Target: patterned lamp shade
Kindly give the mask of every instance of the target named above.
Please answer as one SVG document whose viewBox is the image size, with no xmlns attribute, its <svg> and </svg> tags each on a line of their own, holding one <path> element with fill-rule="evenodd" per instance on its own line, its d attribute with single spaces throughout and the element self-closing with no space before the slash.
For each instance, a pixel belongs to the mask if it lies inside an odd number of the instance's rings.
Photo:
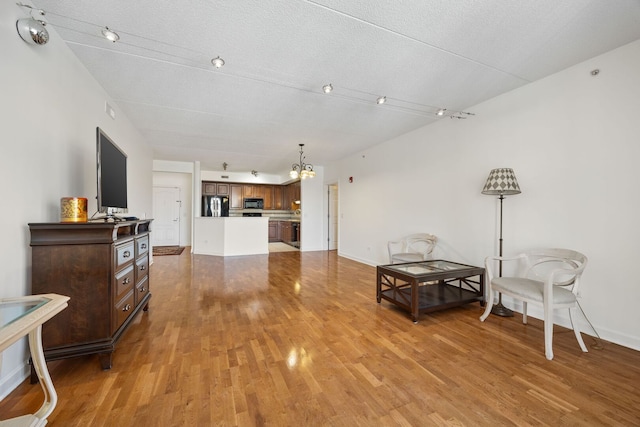
<svg viewBox="0 0 640 427">
<path fill-rule="evenodd" d="M 485 185 L 482 191 L 482 194 L 491 195 L 511 195 L 520 194 L 521 192 L 513 170 L 510 168 L 499 168 L 491 170 L 488 177 Z"/>
</svg>

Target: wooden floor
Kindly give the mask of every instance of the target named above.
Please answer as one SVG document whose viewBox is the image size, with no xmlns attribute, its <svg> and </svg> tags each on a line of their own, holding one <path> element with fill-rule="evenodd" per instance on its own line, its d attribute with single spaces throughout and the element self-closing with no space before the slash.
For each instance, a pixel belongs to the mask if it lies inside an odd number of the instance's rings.
<svg viewBox="0 0 640 427">
<path fill-rule="evenodd" d="M 604 349 L 582 353 L 571 331 L 556 328 L 553 362 L 544 358 L 542 322 L 532 319 L 529 325 L 521 325 L 521 317 L 507 318 L 492 316 L 483 324 L 478 319 L 483 309 L 476 303 L 423 316 L 415 326 L 406 314 L 387 303 L 375 303 L 375 268 L 337 257 L 335 252 L 290 252 L 241 257 L 192 256 L 187 249 L 179 256 L 156 257 L 150 273 L 152 297 L 149 311 L 140 315 L 118 344 L 111 371 L 101 371 L 97 355 L 48 363 L 60 399 L 50 419 L 50 426 L 309 426 L 550 425 L 640 425 L 640 352 L 604 342 Z M 41 388 L 26 381 L 0 403 L 0 418 L 14 417 L 37 409 L 42 401 Z M 585 336 L 588 347 L 594 341 Z"/>
</svg>

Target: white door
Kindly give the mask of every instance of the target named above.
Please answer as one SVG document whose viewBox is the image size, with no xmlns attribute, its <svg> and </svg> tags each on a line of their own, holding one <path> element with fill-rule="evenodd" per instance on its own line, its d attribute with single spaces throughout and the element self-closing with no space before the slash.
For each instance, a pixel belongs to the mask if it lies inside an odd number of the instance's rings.
<svg viewBox="0 0 640 427">
<path fill-rule="evenodd" d="M 338 232 L 338 186 L 334 184 L 329 186 L 328 197 L 328 210 L 329 214 L 328 223 L 328 250 L 337 250 Z"/>
<path fill-rule="evenodd" d="M 180 189 L 176 187 L 153 187 L 153 206 L 154 218 L 152 230 L 153 246 L 178 246 L 180 235 L 180 208 L 181 204 L 180 195 Z"/>
</svg>

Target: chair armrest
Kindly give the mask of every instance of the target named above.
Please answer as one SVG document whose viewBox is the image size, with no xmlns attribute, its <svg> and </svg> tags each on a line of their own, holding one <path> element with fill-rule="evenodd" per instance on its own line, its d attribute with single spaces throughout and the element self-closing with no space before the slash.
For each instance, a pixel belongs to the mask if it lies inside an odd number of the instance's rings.
<svg viewBox="0 0 640 427">
<path fill-rule="evenodd" d="M 517 261 L 526 258 L 526 254 L 520 254 L 518 255 L 505 257 L 507 256 L 487 256 L 485 259 L 485 269 L 487 276 L 487 284 L 490 288 L 491 281 L 495 275 L 493 267 L 493 263 L 490 261 L 503 261 L 501 262 Z"/>
</svg>

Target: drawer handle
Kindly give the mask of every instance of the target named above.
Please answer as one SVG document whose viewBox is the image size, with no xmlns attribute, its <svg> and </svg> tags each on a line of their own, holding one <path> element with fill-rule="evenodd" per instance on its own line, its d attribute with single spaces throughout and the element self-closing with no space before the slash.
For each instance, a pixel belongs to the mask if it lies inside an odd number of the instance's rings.
<svg viewBox="0 0 640 427">
<path fill-rule="evenodd" d="M 140 290 L 140 292 L 145 292 L 146 290 L 146 288 L 145 287 L 141 287 Z"/>
<path fill-rule="evenodd" d="M 123 258 L 127 258 L 131 256 L 131 252 L 128 250 L 127 250 L 123 252 Z"/>
<path fill-rule="evenodd" d="M 145 271 L 146 270 L 146 266 L 144 265 L 143 264 L 140 268 L 141 271 Z"/>
<path fill-rule="evenodd" d="M 123 285 L 126 285 L 130 283 L 130 281 L 129 277 L 125 277 L 122 282 Z"/>
<path fill-rule="evenodd" d="M 141 249 L 145 249 L 147 248 L 147 244 L 146 243 L 142 243 L 141 245 Z"/>
<path fill-rule="evenodd" d="M 132 307 L 128 304 L 127 304 L 123 307 L 122 311 L 125 312 L 129 311 L 131 308 Z"/>
</svg>

